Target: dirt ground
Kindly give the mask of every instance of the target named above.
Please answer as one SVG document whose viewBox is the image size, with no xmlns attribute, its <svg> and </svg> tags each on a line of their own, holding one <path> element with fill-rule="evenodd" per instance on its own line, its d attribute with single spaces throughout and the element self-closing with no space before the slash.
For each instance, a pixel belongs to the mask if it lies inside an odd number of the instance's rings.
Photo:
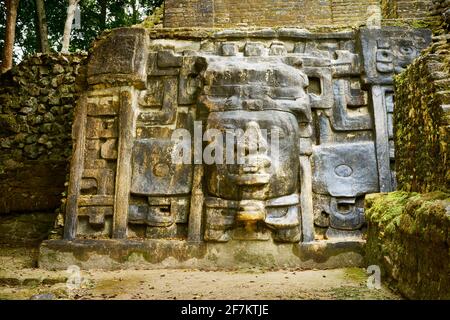
<svg viewBox="0 0 450 320">
<path fill-rule="evenodd" d="M 27 251 L 11 249 L 2 252 L 0 256 L 0 299 L 147 299 L 214 300 L 221 299 L 232 300 L 247 299 L 251 300 L 328 299 L 336 300 L 351 299 L 402 299 L 383 285 L 381 289 L 368 289 L 367 278 L 366 270 L 358 268 L 326 270 L 280 270 L 264 271 L 256 269 L 233 271 L 210 272 L 195 270 L 129 270 L 115 271 L 81 270 L 79 274 L 75 270 L 52 272 L 33 268 L 35 251 L 31 250 Z"/>
</svg>

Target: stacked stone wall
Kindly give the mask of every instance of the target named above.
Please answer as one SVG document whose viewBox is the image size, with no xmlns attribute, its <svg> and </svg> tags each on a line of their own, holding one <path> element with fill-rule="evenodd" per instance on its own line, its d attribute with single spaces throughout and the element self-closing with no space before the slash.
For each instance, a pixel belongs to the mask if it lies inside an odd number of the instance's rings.
<svg viewBox="0 0 450 320">
<path fill-rule="evenodd" d="M 432 6 L 432 0 L 382 0 L 383 16 L 386 18 L 394 19 L 397 18 L 422 18 L 426 16 Z"/>
<path fill-rule="evenodd" d="M 0 214 L 19 212 L 48 211 L 54 211 L 60 204 L 61 194 L 64 190 L 68 165 L 72 150 L 71 135 L 74 108 L 77 97 L 78 86 L 83 85 L 76 81 L 84 56 L 80 54 L 71 55 L 49 54 L 45 55 L 39 54 L 27 58 L 17 66 L 0 78 Z"/>
<path fill-rule="evenodd" d="M 274 27 L 279 26 L 301 26 L 306 27 L 310 26 L 339 25 L 359 25 L 365 23 L 367 17 L 367 8 L 372 5 L 379 5 L 379 0 L 292 0 L 165 0 L 165 14 L 164 27 L 211 27 L 222 28 L 242 26 Z"/>
<path fill-rule="evenodd" d="M 381 7 L 383 16 L 386 25 L 410 24 L 420 26 L 428 26 L 433 20 L 430 16 L 430 12 L 433 8 L 434 3 L 448 4 L 448 0 L 319 0 L 190 0 L 165 0 L 164 27 L 210 27 L 223 28 L 243 26 L 254 27 L 265 27 L 288 26 L 302 27 L 321 26 L 348 26 L 365 24 L 370 14 L 367 9 L 371 6 L 376 5 Z"/>
<path fill-rule="evenodd" d="M 394 116 L 394 127 L 396 150 L 396 169 L 399 188 L 403 190 L 423 193 L 438 190 L 446 191 L 450 190 L 450 173 L 449 169 L 450 145 L 450 48 L 448 24 L 442 18 L 440 26 L 435 31 L 434 42 L 431 47 L 404 72 L 395 79 L 396 102 Z M 441 14 L 450 8 L 450 2 L 446 6 L 441 6 L 445 1 L 435 3 L 435 14 Z"/>
</svg>

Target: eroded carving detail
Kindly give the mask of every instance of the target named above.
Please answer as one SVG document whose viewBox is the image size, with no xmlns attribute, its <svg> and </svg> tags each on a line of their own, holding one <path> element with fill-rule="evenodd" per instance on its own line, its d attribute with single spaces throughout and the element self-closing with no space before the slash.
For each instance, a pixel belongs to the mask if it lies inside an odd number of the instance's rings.
<svg viewBox="0 0 450 320">
<path fill-rule="evenodd" d="M 342 241 L 361 237 L 364 226 L 364 196 L 368 193 L 389 190 L 393 185 L 391 168 L 394 158 L 392 123 L 393 102 L 392 76 L 402 70 L 430 41 L 428 31 L 393 28 L 362 29 L 359 33 L 314 34 L 294 29 L 251 31 L 222 31 L 206 38 L 148 39 L 140 28 L 135 30 L 116 31 L 96 48 L 88 69 L 90 89 L 84 94 L 79 114 L 78 157 L 74 164 L 71 201 L 76 200 L 68 213 L 80 221 L 77 234 L 84 237 L 102 237 L 185 240 L 196 242 L 265 241 L 284 243 L 310 242 L 330 239 Z M 177 141 L 171 136 L 180 129 L 190 137 L 190 141 Z M 181 147 L 188 161 L 174 162 L 173 157 Z M 75 223 L 67 227 L 69 238 L 75 238 L 72 230 Z M 209 153 L 213 161 L 203 161 L 202 156 Z M 277 153 L 273 151 L 274 142 L 278 143 Z M 226 158 L 242 161 L 227 163 Z M 121 47 L 116 53 L 111 49 L 115 46 Z"/>
</svg>

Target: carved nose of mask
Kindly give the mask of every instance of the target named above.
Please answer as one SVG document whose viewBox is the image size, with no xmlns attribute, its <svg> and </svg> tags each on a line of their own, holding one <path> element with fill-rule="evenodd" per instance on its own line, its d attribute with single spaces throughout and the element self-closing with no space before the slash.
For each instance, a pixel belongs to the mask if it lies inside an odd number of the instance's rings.
<svg viewBox="0 0 450 320">
<path fill-rule="evenodd" d="M 257 122 L 251 121 L 246 125 L 246 129 L 244 143 L 243 147 L 244 155 L 242 171 L 243 174 L 256 173 L 264 173 L 266 169 L 271 166 L 271 159 L 267 155 L 268 148 L 268 144 L 266 139 L 263 135 L 259 125 Z"/>
<path fill-rule="evenodd" d="M 241 145 L 239 146 L 241 151 L 239 162 L 239 170 L 237 174 L 230 177 L 237 185 L 246 186 L 244 185 L 251 186 L 268 184 L 270 180 L 270 175 L 267 168 L 271 168 L 271 158 L 267 155 L 268 147 L 267 141 L 262 132 L 258 123 L 254 121 L 252 121 L 246 124 L 246 129 L 244 137 L 240 141 Z"/>
<path fill-rule="evenodd" d="M 267 155 L 263 154 L 257 154 L 255 155 L 250 155 L 246 157 L 246 161 L 243 166 L 242 170 L 244 174 L 253 173 L 260 173 L 265 172 L 267 168 L 271 166 L 271 160 Z"/>
</svg>

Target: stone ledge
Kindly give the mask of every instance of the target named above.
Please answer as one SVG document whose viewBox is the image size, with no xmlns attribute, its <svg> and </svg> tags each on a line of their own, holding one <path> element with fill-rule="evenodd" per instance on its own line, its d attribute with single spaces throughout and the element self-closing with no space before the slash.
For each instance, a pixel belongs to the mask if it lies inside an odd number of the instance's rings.
<svg viewBox="0 0 450 320">
<path fill-rule="evenodd" d="M 305 40 L 316 39 L 339 39 L 348 40 L 353 38 L 358 27 L 343 27 L 339 28 L 331 26 L 324 26 L 319 28 L 315 27 L 276 27 L 272 28 L 268 27 L 236 28 L 173 28 L 147 29 L 150 39 L 188 39 L 192 40 L 199 39 L 213 39 L 218 40 L 222 39 L 247 38 L 267 38 L 271 39 L 275 38 L 286 39 L 284 38 Z"/>
<path fill-rule="evenodd" d="M 106 270 L 127 269 L 164 269 L 187 268 L 205 270 L 238 269 L 257 267 L 263 269 L 280 268 L 325 269 L 363 266 L 363 261 L 365 242 L 360 240 L 343 242 L 319 241 L 310 243 L 290 244 L 276 244 L 272 242 L 232 242 L 225 244 L 206 243 L 192 244 L 178 240 L 77 240 L 73 241 L 59 240 L 50 240 L 42 243 L 39 256 L 39 268 L 54 270 L 66 269 L 69 265 L 77 265 L 83 269 L 102 269 Z"/>
</svg>

